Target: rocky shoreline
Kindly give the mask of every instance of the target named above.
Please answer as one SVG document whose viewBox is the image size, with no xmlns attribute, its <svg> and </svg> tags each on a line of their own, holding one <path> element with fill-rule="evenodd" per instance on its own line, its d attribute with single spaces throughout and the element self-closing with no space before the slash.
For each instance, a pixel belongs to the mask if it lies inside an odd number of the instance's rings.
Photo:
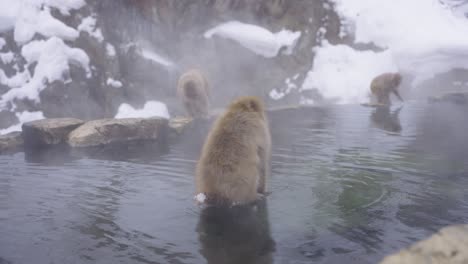
<svg viewBox="0 0 468 264">
<path fill-rule="evenodd" d="M 49 118 L 23 123 L 21 132 L 17 131 L 0 136 L 0 155 L 22 151 L 32 151 L 64 146 L 76 149 L 93 148 L 120 145 L 124 146 L 130 144 L 138 142 L 156 143 L 160 145 L 167 145 L 177 139 L 188 128 L 193 127 L 189 124 L 196 123 L 200 123 L 204 128 L 208 129 L 211 122 L 221 113 L 221 109 L 215 109 L 208 118 L 194 122 L 192 118 L 184 117 L 176 117 L 168 119 L 158 117 L 146 118 L 129 118 L 115 119 L 109 118 L 86 121 L 75 118 Z M 277 111 L 301 108 L 308 108 L 308 106 L 289 106 L 287 107 L 276 108 L 268 111 Z"/>
<path fill-rule="evenodd" d="M 57 145 L 65 145 L 74 148 L 96 147 L 109 145 L 122 144 L 145 141 L 151 142 L 168 143 L 178 138 L 193 120 L 186 117 L 177 117 L 169 119 L 153 117 L 154 118 L 129 118 L 115 119 L 109 118 L 86 121 L 75 118 L 47 118 L 22 124 L 22 132 L 15 131 L 4 135 L 0 135 L 0 154 L 12 153 L 25 150 L 47 148 Z M 428 103 L 448 103 L 456 105 L 466 105 L 468 102 L 468 93 L 464 92 L 448 92 L 436 97 L 428 97 Z M 294 105 L 290 106 L 276 107 L 266 111 L 270 112 L 292 110 L 294 109 L 314 107 L 315 106 Z M 209 123 L 213 121 L 215 117 L 221 113 L 222 109 L 214 109 L 210 115 L 206 120 Z"/>
<path fill-rule="evenodd" d="M 447 264 L 459 264 L 468 263 L 468 225 L 455 225 L 453 226 L 445 227 L 427 239 L 417 242 L 411 246 L 396 253 L 385 257 L 380 264 L 428 264 L 432 263 Z"/>
<path fill-rule="evenodd" d="M 50 118 L 24 123 L 21 132 L 13 132 L 0 136 L 0 154 L 5 154 L 23 151 L 35 151 L 64 146 L 77 149 L 101 147 L 112 145 L 126 145 L 138 142 L 165 144 L 171 136 L 173 139 L 175 135 L 180 134 L 183 129 L 192 120 L 185 118 L 176 118 L 170 121 L 163 118 L 139 118 L 105 119 L 92 120 L 86 122 L 82 120 L 73 118 Z"/>
</svg>

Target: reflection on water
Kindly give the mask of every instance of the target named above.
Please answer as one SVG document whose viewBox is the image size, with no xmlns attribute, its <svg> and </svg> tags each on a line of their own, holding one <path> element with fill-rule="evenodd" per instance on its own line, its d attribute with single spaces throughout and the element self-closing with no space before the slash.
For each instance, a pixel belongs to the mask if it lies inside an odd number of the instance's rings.
<svg viewBox="0 0 468 264">
<path fill-rule="evenodd" d="M 390 107 L 386 106 L 382 106 L 384 107 L 376 107 L 376 108 L 372 113 L 370 118 L 372 122 L 376 127 L 389 132 L 400 132 L 402 129 L 399 118 L 399 114 L 402 108 L 402 107 L 399 108 L 392 112 L 391 113 Z"/>
<path fill-rule="evenodd" d="M 266 201 L 262 200 L 253 205 L 230 207 L 207 207 L 202 210 L 197 230 L 201 247 L 200 252 L 210 264 L 236 263 L 269 264 L 273 263 L 272 255 L 275 244 L 271 237 Z"/>
<path fill-rule="evenodd" d="M 206 128 L 196 125 L 165 152 L 156 152 L 149 145 L 145 152 L 133 152 L 133 148 L 104 151 L 97 149 L 93 152 L 79 153 L 62 150 L 0 156 L 0 263 L 296 263 L 374 263 L 385 255 L 426 236 L 443 226 L 468 221 L 468 121 L 467 108 L 460 105 L 406 103 L 403 109 L 377 109 L 358 106 L 339 106 L 280 111 L 270 115 L 273 145 L 271 195 L 255 206 L 228 208 L 198 208 L 193 201 L 193 172 Z M 388 135 L 398 131 L 398 136 Z"/>
</svg>

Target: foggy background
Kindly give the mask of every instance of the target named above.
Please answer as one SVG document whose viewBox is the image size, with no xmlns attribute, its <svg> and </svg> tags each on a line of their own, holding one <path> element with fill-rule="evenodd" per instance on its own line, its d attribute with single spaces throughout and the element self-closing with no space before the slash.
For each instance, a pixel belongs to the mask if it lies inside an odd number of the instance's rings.
<svg viewBox="0 0 468 264">
<path fill-rule="evenodd" d="M 125 118 L 125 109 L 118 109 L 125 103 L 136 109 L 161 115 L 159 110 L 143 108 L 148 101 L 164 102 L 171 116 L 185 114 L 175 96 L 176 79 L 188 68 L 197 67 L 204 71 L 212 87 L 213 107 L 221 108 L 238 95 L 256 95 L 262 97 L 269 107 L 302 103 L 315 104 L 323 101 L 341 103 L 361 103 L 367 100 L 370 80 L 381 72 L 400 71 L 404 76 L 401 93 L 407 98 L 423 98 L 441 91 L 464 90 L 468 87 L 468 73 L 463 68 L 467 64 L 466 37 L 466 1 L 454 1 L 419 0 L 411 3 L 384 1 L 378 4 L 371 1 L 316 0 L 264 0 L 258 1 L 236 0 L 175 1 L 163 0 L 75 0 L 65 3 L 37 0 L 12 1 L 2 0 L 0 18 L 4 22 L 0 32 L 1 43 L 0 58 L 0 134 L 19 129 L 21 123 L 45 117 L 73 117 L 88 119 L 119 116 Z M 230 20 L 264 28 L 274 34 L 282 30 L 301 33 L 290 54 L 281 48 L 276 56 L 267 57 L 249 50 L 232 39 L 216 36 L 205 38 L 203 33 Z M 434 41 L 415 34 L 427 32 L 432 27 L 434 38 L 446 41 Z M 429 16 L 439 27 L 425 24 Z M 30 47 L 46 41 L 46 47 Z M 412 13 L 407 22 L 402 15 Z M 394 20 L 402 22 L 393 28 Z M 387 6 L 395 11 L 386 12 Z M 82 59 L 75 59 L 78 52 Z M 447 32 L 443 36 L 437 32 Z"/>
</svg>

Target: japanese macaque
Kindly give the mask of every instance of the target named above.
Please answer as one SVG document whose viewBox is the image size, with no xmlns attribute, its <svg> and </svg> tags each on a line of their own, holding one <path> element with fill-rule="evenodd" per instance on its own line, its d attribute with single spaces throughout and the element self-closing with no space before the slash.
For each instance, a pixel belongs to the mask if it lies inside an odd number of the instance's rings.
<svg viewBox="0 0 468 264">
<path fill-rule="evenodd" d="M 402 78 L 399 73 L 384 73 L 374 78 L 371 83 L 371 87 L 370 87 L 372 95 L 376 100 L 376 104 L 386 105 L 391 105 L 390 98 L 390 94 L 393 93 L 402 101 L 403 101 L 398 91 L 398 88 L 401 82 Z"/>
<path fill-rule="evenodd" d="M 262 102 L 257 97 L 240 97 L 229 105 L 227 110 L 217 119 L 208 135 L 203 147 L 201 156 L 196 169 L 196 186 L 197 192 L 207 198 L 207 203 L 222 204 L 246 204 L 254 201 L 266 192 L 266 181 L 270 172 L 271 138 L 268 123 Z"/>
<path fill-rule="evenodd" d="M 179 79 L 177 87 L 177 93 L 184 106 L 187 113 L 190 117 L 195 118 L 207 117 L 209 113 L 209 109 L 210 105 L 209 100 L 209 86 L 207 81 L 201 71 L 196 69 L 192 69 L 184 73 Z"/>
</svg>

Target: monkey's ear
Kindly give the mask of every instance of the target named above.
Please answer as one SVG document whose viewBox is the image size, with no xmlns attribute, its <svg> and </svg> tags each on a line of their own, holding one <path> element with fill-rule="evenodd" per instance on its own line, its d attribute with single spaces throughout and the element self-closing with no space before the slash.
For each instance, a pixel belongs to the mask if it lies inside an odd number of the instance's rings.
<svg viewBox="0 0 468 264">
<path fill-rule="evenodd" d="M 249 107 L 250 107 L 251 110 L 255 112 L 259 112 L 260 110 L 260 105 L 255 100 L 251 100 L 250 103 Z"/>
<path fill-rule="evenodd" d="M 256 112 L 262 112 L 263 110 L 263 106 L 261 102 L 256 98 L 252 98 L 249 103 L 249 107 L 251 111 Z"/>
</svg>

